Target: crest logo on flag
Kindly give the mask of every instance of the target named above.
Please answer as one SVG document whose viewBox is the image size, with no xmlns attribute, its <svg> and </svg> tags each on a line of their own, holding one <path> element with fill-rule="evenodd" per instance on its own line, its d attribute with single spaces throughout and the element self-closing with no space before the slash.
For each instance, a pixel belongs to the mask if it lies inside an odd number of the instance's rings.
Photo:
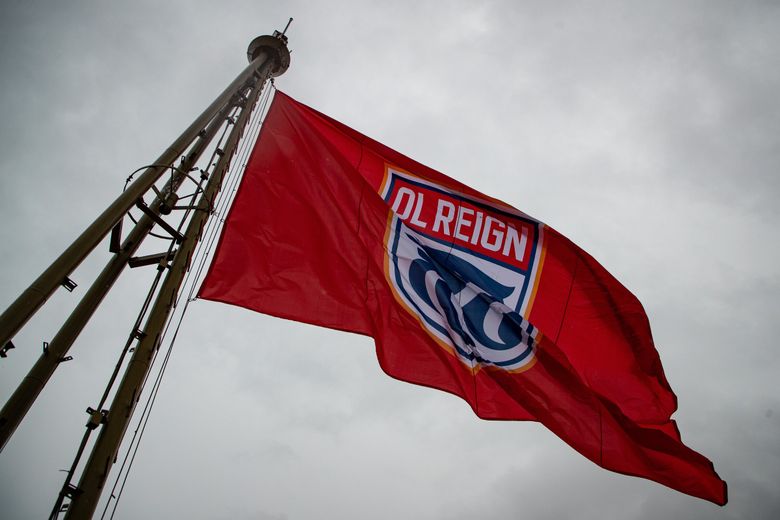
<svg viewBox="0 0 780 520">
<path fill-rule="evenodd" d="M 542 225 L 524 214 L 493 201 L 477 199 L 388 166 L 380 194 L 392 210 L 386 233 L 385 274 L 397 300 L 416 318 L 431 337 L 469 367 L 492 366 L 511 371 L 522 371 L 532 366 L 538 331 L 525 319 L 532 303 L 542 252 Z"/>
</svg>

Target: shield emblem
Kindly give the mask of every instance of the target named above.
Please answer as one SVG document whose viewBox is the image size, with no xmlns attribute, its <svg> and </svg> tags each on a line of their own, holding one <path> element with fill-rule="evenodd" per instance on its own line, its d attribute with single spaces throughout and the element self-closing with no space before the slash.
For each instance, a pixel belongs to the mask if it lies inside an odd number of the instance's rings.
<svg viewBox="0 0 780 520">
<path fill-rule="evenodd" d="M 436 342 L 473 370 L 487 365 L 510 371 L 521 371 L 532 366 L 538 332 L 526 318 L 530 308 L 540 260 L 542 224 L 521 213 L 498 202 L 468 196 L 414 175 L 388 166 L 380 194 L 392 209 L 386 234 L 385 274 L 396 298 Z"/>
</svg>

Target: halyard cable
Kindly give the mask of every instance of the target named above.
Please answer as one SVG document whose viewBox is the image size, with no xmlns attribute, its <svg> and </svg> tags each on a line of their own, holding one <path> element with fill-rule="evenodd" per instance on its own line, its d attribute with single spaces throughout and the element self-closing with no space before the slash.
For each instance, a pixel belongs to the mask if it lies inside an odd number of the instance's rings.
<svg viewBox="0 0 780 520">
<path fill-rule="evenodd" d="M 108 397 L 126 356 L 133 342 L 136 338 L 136 334 L 147 312 L 153 296 L 155 293 L 163 271 L 158 270 L 137 317 L 132 330 L 120 354 L 119 358 L 111 375 L 96 410 L 98 413 L 102 413 L 103 406 Z M 74 474 L 89 439 L 94 428 L 87 427 L 72 464 L 69 470 L 54 507 L 49 518 L 55 518 L 59 515 L 60 509 L 64 500 Z"/>
<path fill-rule="evenodd" d="M 253 148 L 262 125 L 272 89 L 268 88 L 262 97 L 254 120 L 240 146 L 236 161 L 226 177 L 227 187 L 221 191 L 216 210 L 216 218 L 212 218 L 207 225 L 207 232 L 202 243 L 202 251 L 206 251 L 206 254 L 201 255 L 194 275 L 195 281 L 199 280 L 201 276 L 211 252 L 213 252 L 213 245 L 217 237 L 227 211 L 230 206 L 245 167 L 249 154 Z M 188 299 L 193 298 L 191 293 Z"/>
<path fill-rule="evenodd" d="M 187 208 L 181 218 L 176 231 L 180 232 L 192 208 Z M 197 189 L 196 193 L 200 191 L 204 179 L 202 179 L 197 182 Z M 222 143 L 226 132 L 223 132 L 217 144 L 217 149 Z M 216 149 L 208 160 L 210 165 L 216 155 Z M 148 378 L 145 378 L 140 388 L 141 392 L 142 392 Z M 172 253 L 173 243 L 170 243 L 168 253 Z M 124 468 L 124 461 L 120 470 L 119 475 L 121 475 Z M 112 489 L 112 494 L 109 499 L 109 504 L 111 496 L 113 498 L 113 492 L 116 486 L 116 481 L 115 485 Z M 151 363 L 153 364 L 156 358 L 156 354 Z M 160 336 L 164 338 L 164 333 Z M 230 126 L 227 124 L 226 128 Z M 131 441 L 131 447 L 132 445 L 132 439 Z"/>
<path fill-rule="evenodd" d="M 251 115 L 246 134 L 240 141 L 233 161 L 227 171 L 223 180 L 223 184 L 228 184 L 228 188 L 219 190 L 211 208 L 214 216 L 208 220 L 202 234 L 203 238 L 196 246 L 193 256 L 193 267 L 186 274 L 184 283 L 185 287 L 194 273 L 194 282 L 186 299 L 191 300 L 201 273 L 208 258 L 214 238 L 215 232 L 219 227 L 219 214 L 224 206 L 224 200 L 233 184 L 232 179 L 236 176 L 235 172 L 240 170 L 245 166 L 243 162 L 246 156 L 246 152 L 254 142 L 255 127 L 259 126 L 269 91 L 265 91 L 260 103 L 260 109 Z M 178 305 L 184 291 L 177 296 L 176 304 Z"/>
<path fill-rule="evenodd" d="M 116 498 L 110 518 L 113 518 L 136 456 L 147 425 L 167 367 L 176 339 L 190 302 L 190 298 L 196 287 L 195 283 L 189 284 L 191 269 L 186 275 L 183 287 L 189 287 L 188 297 L 180 313 L 173 337 L 170 341 L 163 361 L 146 403 L 123 464 L 128 464 L 127 469 L 123 477 L 121 470 L 112 490 L 112 497 Z M 174 320 L 172 319 L 167 323 L 161 338 L 161 343 L 166 336 L 170 326 Z M 199 242 L 193 255 L 193 260 L 199 257 L 202 243 Z M 120 478 L 122 482 L 117 495 L 113 495 Z M 174 306 L 176 307 L 185 291 L 183 291 L 178 295 Z M 110 504 L 108 503 L 103 513 L 105 515 Z"/>
<path fill-rule="evenodd" d="M 129 462 L 116 498 L 110 518 L 113 519 L 126 483 L 133 465 L 159 391 L 172 351 L 175 342 L 188 307 L 190 302 L 189 298 L 185 303 L 167 350 L 159 371 L 152 388 L 137 426 L 130 446 L 123 462 L 123 467 L 129 456 Z M 121 470 L 118 475 L 113 488 L 111 497 L 114 497 L 113 493 L 122 474 Z M 101 517 L 103 518 L 110 504 L 110 499 Z"/>
<path fill-rule="evenodd" d="M 156 275 L 150 288 L 131 332 L 126 343 L 121 352 L 113 372 L 106 385 L 106 387 L 96 410 L 101 411 L 117 378 L 121 368 L 133 342 L 136 338 L 137 332 L 140 328 L 142 323 L 151 303 L 151 300 L 157 289 L 162 275 L 163 270 L 158 270 Z M 82 455 L 90 437 L 93 429 L 87 429 L 84 434 L 76 455 L 67 476 L 57 500 L 54 508 L 51 513 L 51 518 L 56 518 L 59 514 L 62 503 L 67 496 L 65 492 L 69 486 Z M 221 146 L 230 125 L 226 125 L 218 141 L 217 147 L 213 152 L 207 164 L 207 170 L 216 157 L 217 150 Z M 106 506 L 107 510 L 112 498 L 116 498 L 113 493 L 127 461 L 127 454 L 119 473 Z M 127 182 L 129 182 L 137 171 L 142 169 L 156 166 L 169 168 L 172 170 L 178 170 L 175 166 L 165 165 L 147 165 L 133 172 L 128 178 Z M 185 212 L 179 223 L 177 231 L 180 231 L 185 222 L 187 217 L 193 208 L 186 208 Z M 201 178 L 200 181 L 195 181 L 197 186 L 196 193 L 200 192 L 204 178 Z M 170 318 L 161 337 L 161 342 L 163 339 L 171 322 Z M 193 180 L 187 173 L 179 170 L 179 173 Z M 172 252 L 174 245 L 171 240 L 168 253 Z M 267 101 L 270 89 L 266 91 L 264 99 Z M 236 114 L 237 108 L 228 117 L 232 118 Z M 195 286 L 191 287 L 188 297 L 191 296 Z M 255 133 L 253 128 L 250 128 L 250 135 Z M 142 392 L 146 382 L 146 378 L 141 387 Z M 247 139 L 242 139 L 242 143 L 251 141 Z M 135 434 L 130 446 L 131 448 L 135 439 Z M 245 152 L 248 146 L 244 146 L 242 151 Z M 181 295 L 178 296 L 176 303 L 177 304 Z M 164 363 L 167 364 L 168 354 Z M 234 168 L 229 168 L 230 173 Z M 152 365 L 157 357 L 152 360 Z M 160 388 L 156 383 L 155 388 Z M 182 313 L 179 324 L 181 324 Z M 256 121 L 259 122 L 259 115 Z M 262 108 L 258 113 L 262 113 Z M 144 414 L 141 416 L 143 421 Z M 106 509 L 102 514 L 105 515 Z M 148 421 L 148 414 L 146 414 L 147 419 Z M 126 481 L 127 475 L 124 476 Z M 115 505 L 114 511 L 117 509 Z M 266 105 L 263 102 L 263 107 Z M 160 377 L 159 372 L 157 377 Z M 152 233 L 149 234 L 156 236 Z M 135 449 L 137 450 L 137 444 Z"/>
<path fill-rule="evenodd" d="M 213 217 L 207 221 L 202 234 L 203 238 L 197 245 L 193 257 L 193 264 L 196 268 L 188 270 L 186 275 L 184 284 L 186 285 L 194 272 L 196 281 L 198 279 L 203 268 L 203 265 L 208 257 L 208 252 L 213 241 L 212 236 L 216 225 L 215 220 L 218 219 Z M 241 158 L 251 139 L 249 139 L 253 132 L 253 125 L 257 123 L 258 119 L 257 114 L 252 114 L 248 126 L 248 131 L 244 138 L 241 139 L 234 157 L 237 161 L 231 161 L 231 165 L 228 169 L 223 180 L 223 184 L 230 181 L 233 174 L 236 169 L 234 165 L 242 163 Z M 220 189 L 215 196 L 211 210 L 213 215 L 217 215 L 224 199 L 224 194 L 227 190 Z M 177 298 L 177 305 L 183 293 L 183 292 Z M 190 298 L 194 289 L 191 289 L 188 299 Z M 200 254 L 204 251 L 206 251 L 205 255 Z"/>
<path fill-rule="evenodd" d="M 210 250 L 218 230 L 230 205 L 238 184 L 242 176 L 241 173 L 245 168 L 248 157 L 252 150 L 263 119 L 263 117 L 270 95 L 270 89 L 268 89 L 262 99 L 255 119 L 249 129 L 247 137 L 242 144 L 235 167 L 231 169 L 226 187 L 216 209 L 217 219 L 213 220 L 206 250 Z"/>
<path fill-rule="evenodd" d="M 222 199 L 220 201 L 220 206 L 217 211 L 218 218 L 214 221 L 209 240 L 209 246 L 206 250 L 211 251 L 211 245 L 215 239 L 235 196 L 239 184 L 243 176 L 248 160 L 249 156 L 253 150 L 264 120 L 271 95 L 271 89 L 268 89 L 263 98 L 254 123 L 249 132 L 248 139 L 245 141 L 240 159 L 236 164 L 238 165 L 231 174 L 230 181 Z"/>
<path fill-rule="evenodd" d="M 197 276 L 191 278 L 192 270 L 188 270 L 182 287 L 190 286 L 185 304 L 179 314 L 178 321 L 167 350 L 129 446 L 118 475 L 113 486 L 111 494 L 101 517 L 105 516 L 111 504 L 111 499 L 115 498 L 114 504 L 110 518 L 113 518 L 133 464 L 153 408 L 179 331 L 193 294 L 197 286 L 197 281 L 202 270 L 204 261 L 209 255 L 210 245 L 213 241 L 214 234 L 209 228 L 219 228 L 218 224 L 210 226 L 214 218 L 205 225 L 210 233 L 209 247 L 203 247 L 204 241 L 199 242 L 193 254 L 193 263 L 198 262 Z M 265 92 L 256 117 L 253 113 L 250 119 L 255 118 L 255 128 L 248 124 L 249 130 L 241 140 L 236 157 L 242 156 L 242 160 L 235 162 L 230 161 L 232 165 L 240 164 L 241 166 L 228 166 L 226 178 L 232 176 L 237 179 L 240 175 L 235 173 L 243 168 L 247 153 L 254 141 L 255 130 L 259 127 L 270 93 L 269 89 Z M 173 321 L 179 301 L 186 291 L 183 290 L 176 298 L 173 311 L 160 337 L 160 343 L 163 342 Z M 224 201 L 229 196 L 221 196 L 218 192 L 215 201 L 211 201 L 212 209 L 217 205 L 221 206 L 222 213 L 225 208 Z M 122 482 L 118 493 L 113 495 L 121 478 Z M 231 189 L 235 189 L 236 181 L 231 178 Z M 146 379 L 142 385 L 141 392 L 146 383 Z M 226 190 L 225 195 L 230 195 L 230 191 Z M 124 472 L 125 464 L 128 468 Z"/>
<path fill-rule="evenodd" d="M 222 144 L 225 138 L 227 129 L 231 125 L 226 125 L 226 127 L 219 139 L 216 147 L 209 159 L 209 165 L 214 160 L 217 154 L 217 150 Z M 187 218 L 193 209 L 192 207 L 187 207 L 184 212 L 177 227 L 177 232 L 180 232 L 187 220 Z M 127 347 L 126 347 L 113 375 L 111 381 L 111 385 L 116 377 L 122 360 L 127 351 Z M 202 178 L 196 182 L 196 193 L 200 192 L 201 190 L 204 179 Z M 120 469 L 120 471 L 117 477 L 117 482 L 121 475 L 128 457 L 126 456 Z M 112 498 L 114 498 L 113 492 L 116 488 L 116 480 L 107 504 L 106 509 L 110 504 Z M 107 388 L 100 406 L 98 409 L 101 409 L 104 402 L 109 392 L 109 388 Z M 155 282 L 155 289 L 159 281 L 163 270 L 159 270 Z M 174 244 L 171 240 L 168 251 L 169 255 L 173 250 Z M 140 392 L 142 392 L 148 378 L 146 377 L 140 387 Z M 145 304 L 147 308 L 150 302 L 151 290 L 150 293 Z M 140 330 L 140 321 L 136 323 L 135 330 Z M 226 117 L 226 121 L 230 119 L 235 113 L 235 110 L 233 113 Z M 153 366 L 157 356 L 155 355 L 151 362 Z M 132 334 L 130 342 L 135 338 Z M 164 336 L 164 331 L 161 337 L 161 341 Z M 130 445 L 132 447 L 132 446 L 135 435 Z M 102 515 L 105 515 L 105 509 Z"/>
<path fill-rule="evenodd" d="M 188 270 L 183 286 L 189 288 L 187 299 L 179 317 L 177 325 L 156 380 L 143 412 L 124 462 L 123 468 L 132 449 L 132 453 L 127 470 L 124 474 L 123 480 L 112 512 L 113 517 L 133 463 L 147 424 L 154 404 L 176 339 L 196 286 L 197 275 L 192 283 L 188 283 L 191 278 L 192 270 Z M 202 250 L 208 252 L 208 248 L 204 249 L 202 240 L 197 246 L 193 258 L 194 262 L 208 255 L 201 254 Z M 252 136 L 254 132 L 250 131 L 246 136 L 250 139 L 242 139 L 242 147 L 237 155 L 240 156 L 242 151 L 253 142 Z M 161 337 L 161 341 L 166 337 L 170 326 L 174 322 L 173 317 L 167 324 Z M 178 306 L 179 301 L 186 291 L 182 291 L 177 297 L 174 307 Z M 114 485 L 113 493 L 120 478 L 122 478 L 120 472 Z M 233 167 L 228 169 L 228 177 L 237 168 Z M 131 448 L 134 443 L 135 447 Z M 233 163 L 233 165 L 241 163 Z"/>
</svg>

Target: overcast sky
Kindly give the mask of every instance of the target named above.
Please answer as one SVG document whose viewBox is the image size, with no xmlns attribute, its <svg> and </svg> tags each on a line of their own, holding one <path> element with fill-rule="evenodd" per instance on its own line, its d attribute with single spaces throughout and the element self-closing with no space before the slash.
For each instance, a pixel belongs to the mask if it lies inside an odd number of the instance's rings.
<svg viewBox="0 0 780 520">
<path fill-rule="evenodd" d="M 619 475 L 597 467 L 536 423 L 482 422 L 456 397 L 389 379 L 378 368 L 371 339 L 280 320 L 211 302 L 198 301 L 190 306 L 151 420 L 115 518 L 392 519 L 616 518 L 767 519 L 780 517 L 780 367 L 775 340 L 780 308 L 780 174 L 780 4 L 771 1 L 415 2 L 50 2 L 5 0 L 0 7 L 0 304 L 8 305 L 120 191 L 129 172 L 154 160 L 245 65 L 245 48 L 253 37 L 282 28 L 291 15 L 292 66 L 275 84 L 290 95 L 412 157 L 548 223 L 586 249 L 639 297 L 649 314 L 658 351 L 680 404 L 676 417 L 685 443 L 710 458 L 729 485 L 730 502 L 724 509 L 645 480 Z M 0 516 L 11 519 L 42 518 L 49 512 L 84 429 L 86 407 L 96 405 L 153 270 L 129 272 L 71 350 L 74 360 L 62 365 L 0 458 Z M 9 396 L 107 257 L 106 244 L 72 276 L 80 285 L 73 294 L 60 290 L 15 339 L 16 349 L 0 362 L 0 399 Z"/>
</svg>

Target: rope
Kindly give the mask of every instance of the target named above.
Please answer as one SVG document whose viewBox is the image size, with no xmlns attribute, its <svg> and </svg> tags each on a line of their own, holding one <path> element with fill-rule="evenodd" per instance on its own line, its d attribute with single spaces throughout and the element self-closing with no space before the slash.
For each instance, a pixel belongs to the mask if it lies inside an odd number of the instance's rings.
<svg viewBox="0 0 780 520">
<path fill-rule="evenodd" d="M 189 302 L 188 301 L 180 314 L 174 335 L 171 339 L 163 361 L 141 415 L 141 417 L 132 437 L 128 451 L 124 457 L 122 465 L 112 488 L 111 494 L 102 514 L 101 519 L 105 517 L 107 511 L 111 504 L 111 498 L 116 498 L 110 517 L 112 520 L 115 514 L 121 497 L 134 462 L 144 434 L 162 382 L 172 351 L 177 336 L 187 309 Z M 114 493 L 121 477 L 122 481 L 119 491 L 115 496 Z M 123 470 L 127 464 L 127 471 Z"/>
<path fill-rule="evenodd" d="M 116 380 L 125 358 L 133 342 L 136 338 L 136 332 L 139 328 L 149 308 L 152 298 L 155 293 L 162 274 L 162 270 L 157 270 L 155 277 L 139 312 L 131 332 L 122 350 L 97 407 L 98 413 L 102 410 L 105 403 Z M 50 515 L 50 519 L 56 519 L 59 513 L 74 474 L 83 454 L 84 450 L 91 435 L 94 429 L 88 427 L 85 431 L 78 449 L 60 492 Z"/>
<path fill-rule="evenodd" d="M 123 474 L 125 466 L 128 461 L 128 455 L 134 444 L 139 431 L 137 427 L 131 440 L 130 446 L 121 466 L 118 474 L 111 491 L 111 494 L 101 517 L 105 516 L 107 510 L 111 502 L 111 498 L 119 497 L 114 494 L 119 480 Z M 227 135 L 227 131 L 230 126 L 226 124 L 209 159 L 208 164 L 212 164 L 217 155 L 217 149 L 221 148 Z M 190 206 L 185 209 L 175 231 L 181 232 L 190 214 L 194 209 Z M 148 419 L 147 409 L 150 407 L 148 398 L 139 423 L 144 420 L 145 415 Z M 196 193 L 201 192 L 205 178 L 201 177 L 197 184 Z M 171 316 L 165 326 L 161 337 L 161 341 L 163 340 L 171 321 Z M 167 253 L 172 253 L 174 246 L 174 241 L 170 241 Z M 226 121 L 236 115 L 237 109 L 235 109 L 227 116 Z M 147 374 L 147 379 L 144 380 L 140 388 L 140 394 L 144 389 L 149 376 Z M 154 365 L 157 357 L 156 353 L 150 364 Z M 124 476 L 125 481 L 130 470 L 128 465 L 128 471 Z M 158 280 L 162 271 L 158 269 Z M 104 399 L 107 395 L 108 389 L 107 390 Z M 158 378 L 160 377 L 160 373 L 158 373 Z M 135 450 L 138 449 L 136 444 Z M 114 510 L 117 508 L 114 505 Z"/>
<path fill-rule="evenodd" d="M 189 305 L 194 300 L 193 295 L 197 289 L 199 280 L 207 260 L 210 256 L 213 243 L 222 222 L 224 215 L 229 207 L 246 164 L 247 155 L 252 148 L 264 117 L 270 95 L 270 88 L 261 94 L 260 109 L 250 115 L 248 130 L 240 140 L 234 157 L 241 160 L 231 161 L 222 183 L 227 182 L 229 189 L 218 192 L 212 204 L 213 212 L 220 218 L 212 218 L 208 220 L 203 231 L 204 238 L 196 246 L 193 252 L 192 264 L 198 266 L 195 270 L 189 269 L 182 284 L 183 290 L 177 295 L 173 305 L 174 310 L 166 323 L 160 338 L 161 345 L 166 338 L 171 324 L 177 322 L 151 390 L 148 396 L 107 502 L 100 519 L 105 517 L 111 505 L 111 500 L 115 498 L 109 519 L 113 519 L 133 465 L 155 403 L 178 335 Z M 186 291 L 187 295 L 184 305 L 178 313 L 178 321 L 174 318 L 180 301 Z M 179 226 L 181 228 L 191 210 L 189 207 Z M 216 148 L 208 164 L 211 168 L 216 152 Z M 142 393 L 146 383 L 146 379 L 140 388 Z M 156 360 L 156 353 L 152 365 Z M 118 485 L 119 489 L 115 495 Z"/>
<path fill-rule="evenodd" d="M 138 316 L 135 323 L 113 372 L 107 384 L 98 406 L 97 409 L 101 410 L 106 401 L 115 382 L 122 364 L 130 346 L 136 338 L 135 332 L 139 330 L 143 320 L 151 302 L 152 297 L 155 292 L 161 278 L 163 270 L 158 269 L 155 278 L 142 307 L 142 311 Z M 189 206 L 184 212 L 177 226 L 176 231 L 180 233 L 192 209 Z M 226 125 L 218 141 L 217 148 L 222 144 L 227 132 L 229 125 Z M 175 242 L 169 239 L 169 245 L 166 253 L 170 254 L 173 250 Z M 204 180 L 202 177 L 197 183 L 196 193 L 201 191 Z M 209 159 L 209 165 L 213 161 L 216 155 L 216 148 Z M 139 169 L 132 173 L 128 180 L 136 173 L 141 170 Z M 232 113 L 229 117 L 232 117 L 236 113 L 235 108 Z M 181 171 L 174 167 L 170 168 Z"/>
<path fill-rule="evenodd" d="M 254 120 L 250 120 L 249 130 L 239 146 L 237 153 L 239 160 L 234 163 L 235 167 L 231 167 L 224 180 L 227 185 L 226 189 L 222 190 L 218 199 L 215 211 L 217 218 L 210 219 L 204 232 L 204 238 L 200 244 L 208 253 L 201 256 L 194 275 L 196 281 L 200 279 L 208 260 L 213 252 L 213 246 L 224 221 L 227 211 L 231 206 L 244 171 L 249 154 L 253 148 L 266 115 L 273 88 L 269 88 L 263 94 L 259 103 L 260 107 L 253 116 Z M 191 293 L 187 299 L 192 297 Z"/>
</svg>

